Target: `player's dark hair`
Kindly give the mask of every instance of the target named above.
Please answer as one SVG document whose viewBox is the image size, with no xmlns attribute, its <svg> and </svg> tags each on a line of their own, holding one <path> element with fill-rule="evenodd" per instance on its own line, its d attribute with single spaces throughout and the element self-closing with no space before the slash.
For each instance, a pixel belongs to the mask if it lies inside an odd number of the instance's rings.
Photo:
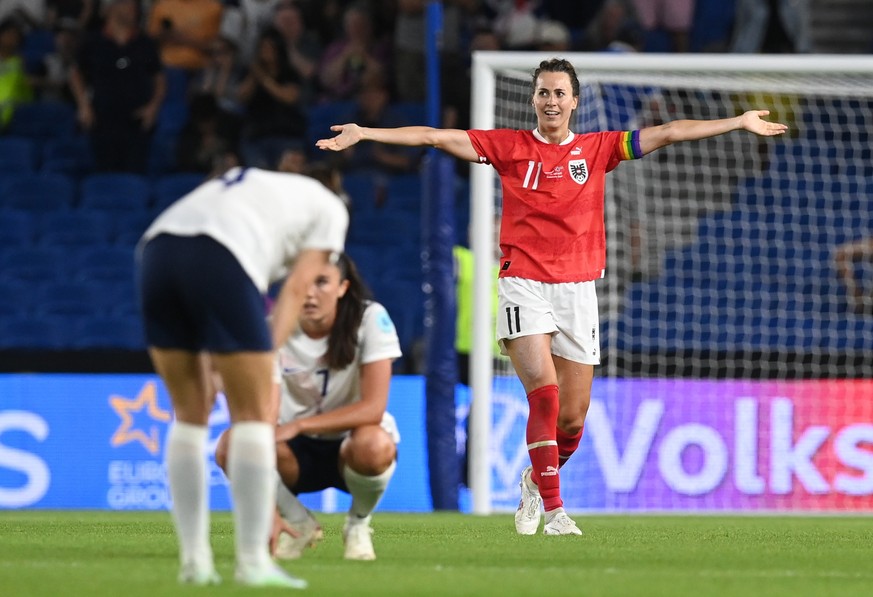
<svg viewBox="0 0 873 597">
<path fill-rule="evenodd" d="M 319 181 L 330 190 L 339 195 L 343 195 L 344 191 L 342 184 L 342 177 L 340 171 L 336 166 L 324 161 L 310 163 L 305 167 L 304 174 Z"/>
<path fill-rule="evenodd" d="M 565 73 L 569 76 L 574 97 L 579 97 L 580 93 L 580 84 L 575 69 L 571 63 L 564 59 L 555 58 L 542 61 L 534 72 L 532 78 L 531 98 L 536 94 L 537 84 L 537 80 L 541 73 L 546 72 L 550 72 L 557 73 L 561 72 Z"/>
<path fill-rule="evenodd" d="M 330 369 L 341 369 L 346 367 L 354 361 L 358 342 L 358 333 L 365 309 L 371 298 L 371 293 L 359 273 L 355 264 L 344 252 L 339 256 L 336 265 L 340 273 L 340 281 L 348 280 L 349 284 L 346 293 L 338 301 L 336 316 L 328 340 L 328 348 L 325 356 L 326 364 Z"/>
</svg>

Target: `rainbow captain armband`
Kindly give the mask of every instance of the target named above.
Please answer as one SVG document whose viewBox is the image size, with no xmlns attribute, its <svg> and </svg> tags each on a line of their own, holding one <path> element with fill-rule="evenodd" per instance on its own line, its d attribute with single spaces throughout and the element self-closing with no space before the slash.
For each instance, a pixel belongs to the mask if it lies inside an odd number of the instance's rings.
<svg viewBox="0 0 873 597">
<path fill-rule="evenodd" d="M 639 137 L 641 135 L 639 130 L 621 132 L 621 148 L 622 160 L 628 160 L 637 159 L 643 157 L 643 153 L 641 149 Z"/>
</svg>

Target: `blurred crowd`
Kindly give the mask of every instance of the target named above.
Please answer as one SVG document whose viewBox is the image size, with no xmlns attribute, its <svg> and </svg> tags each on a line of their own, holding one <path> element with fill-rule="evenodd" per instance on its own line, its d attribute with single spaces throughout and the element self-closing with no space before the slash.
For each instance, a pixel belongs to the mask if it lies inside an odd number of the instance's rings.
<svg viewBox="0 0 873 597">
<path fill-rule="evenodd" d="M 297 168 L 310 152 L 311 113 L 322 105 L 343 105 L 343 116 L 374 126 L 409 125 L 409 112 L 394 107 L 425 101 L 425 56 L 426 0 L 3 0 L 0 4 L 0 121 L 5 126 L 12 118 L 16 104 L 33 101 L 67 102 L 74 107 L 78 129 L 89 137 L 96 170 L 146 172 L 156 132 L 166 138 L 156 145 L 172 152 L 175 170 L 208 174 L 238 164 L 275 168 Z M 444 26 L 441 42 L 442 80 L 442 127 L 469 126 L 469 69 L 473 50 L 606 51 L 670 51 L 809 52 L 809 0 L 737 0 L 729 3 L 701 0 L 443 0 Z M 393 172 L 414 171 L 416 153 L 380 149 L 343 156 L 349 168 L 371 168 Z M 732 12 L 721 33 L 694 37 L 695 10 Z"/>
</svg>

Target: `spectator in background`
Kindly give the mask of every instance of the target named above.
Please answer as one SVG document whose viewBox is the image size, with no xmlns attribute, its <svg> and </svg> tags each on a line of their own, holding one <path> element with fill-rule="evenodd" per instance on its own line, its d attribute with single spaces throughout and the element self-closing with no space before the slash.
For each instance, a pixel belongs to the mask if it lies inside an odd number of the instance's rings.
<svg viewBox="0 0 873 597">
<path fill-rule="evenodd" d="M 562 23 L 558 21 L 547 21 L 541 21 L 537 34 L 536 41 L 536 51 L 563 53 L 570 51 L 572 42 L 569 29 Z"/>
<path fill-rule="evenodd" d="M 417 148 L 376 144 L 363 144 L 352 147 L 348 151 L 333 155 L 342 171 L 364 171 L 376 174 L 392 174 L 413 172 L 417 170 L 421 157 L 421 150 Z M 362 126 L 382 128 L 389 128 L 412 125 L 422 123 L 412 123 L 400 112 L 393 108 L 390 102 L 390 91 L 383 76 L 374 76 L 367 79 L 357 93 L 355 109 L 344 120 L 358 123 Z"/>
<path fill-rule="evenodd" d="M 38 98 L 45 101 L 57 101 L 75 103 L 70 88 L 70 78 L 72 70 L 75 64 L 82 31 L 78 21 L 69 17 L 64 17 L 56 22 L 54 29 L 54 50 L 45 55 L 30 77 Z"/>
<path fill-rule="evenodd" d="M 311 31 L 307 31 L 303 12 L 300 6 L 293 0 L 280 0 L 275 9 L 272 20 L 272 25 L 283 39 L 287 50 L 289 63 L 299 76 L 302 82 L 303 102 L 310 105 L 315 99 L 316 95 L 317 79 L 316 74 L 322 51 L 318 38 Z"/>
<path fill-rule="evenodd" d="M 223 33 L 237 41 L 240 59 L 245 64 L 250 63 L 254 58 L 255 51 L 260 34 L 270 25 L 276 7 L 280 0 L 224 0 L 224 10 L 222 28 Z"/>
<path fill-rule="evenodd" d="M 690 34 L 693 22 L 695 5 L 695 0 L 634 0 L 634 5 L 639 22 L 645 32 L 650 33 L 660 29 L 666 30 L 670 36 L 672 52 L 689 52 Z"/>
<path fill-rule="evenodd" d="M 40 28 L 44 26 L 46 22 L 46 5 L 45 0 L 0 0 L 0 24 L 9 19 L 16 21 L 21 28 L 23 33 L 35 28 Z"/>
<path fill-rule="evenodd" d="M 5 128 L 12 118 L 17 104 L 29 101 L 32 97 L 32 89 L 26 73 L 20 51 L 23 40 L 23 33 L 20 25 L 14 19 L 8 19 L 0 23 L 0 128 Z"/>
<path fill-rule="evenodd" d="M 84 42 L 70 76 L 71 87 L 78 111 L 78 120 L 83 129 L 89 132 L 96 167 L 97 171 L 120 171 L 145 172 L 152 133 L 165 93 L 166 85 L 155 41 L 140 31 L 139 24 L 139 12 L 136 0 L 109 0 L 104 9 L 105 26 L 101 31 L 92 33 Z"/>
<path fill-rule="evenodd" d="M 479 0 L 446 0 L 443 4 L 443 27 L 440 51 L 441 76 L 443 81 L 452 83 L 441 85 L 443 110 L 442 123 L 447 126 L 465 126 L 469 119 L 469 81 L 465 79 L 465 65 L 467 53 L 461 51 L 466 24 L 477 23 Z M 427 91 L 425 54 L 426 30 L 426 10 L 427 0 L 399 0 L 397 19 L 394 34 L 393 70 L 396 99 L 403 102 L 423 102 Z"/>
<path fill-rule="evenodd" d="M 48 27 L 55 29 L 59 27 L 61 22 L 73 22 L 79 31 L 83 31 L 96 28 L 99 23 L 98 10 L 101 0 L 47 0 L 46 7 L 46 23 Z"/>
<path fill-rule="evenodd" d="M 194 96 L 190 104 L 190 113 L 188 121 L 179 136 L 176 147 L 176 164 L 179 171 L 203 173 L 207 177 L 219 176 L 231 168 L 240 165 L 240 161 L 237 150 L 239 134 L 238 122 L 233 116 L 223 113 L 214 96 L 206 92 Z"/>
<path fill-rule="evenodd" d="M 277 171 L 281 172 L 301 174 L 306 172 L 308 161 L 307 153 L 301 148 L 289 148 L 282 152 L 277 163 Z"/>
<path fill-rule="evenodd" d="M 386 42 L 375 38 L 370 14 L 366 4 L 355 3 L 348 7 L 343 14 L 343 35 L 338 39 L 326 47 L 318 69 L 323 98 L 327 101 L 352 100 L 360 88 L 363 81 L 375 76 L 387 76 L 390 69 L 390 47 Z"/>
<path fill-rule="evenodd" d="M 862 277 L 858 276 L 858 264 L 866 262 L 869 266 L 873 266 L 873 236 L 848 242 L 838 247 L 835 256 L 835 261 L 838 275 L 846 290 L 849 305 L 856 314 L 873 315 L 873 285 L 865 285 Z"/>
<path fill-rule="evenodd" d="M 637 23 L 632 5 L 630 0 L 607 0 L 584 32 L 581 47 L 582 51 L 604 51 L 617 39 L 622 28 L 629 23 Z"/>
<path fill-rule="evenodd" d="M 343 15 L 346 9 L 352 2 L 361 0 L 306 0 L 306 6 L 307 20 L 315 31 L 321 43 L 326 47 L 341 38 L 343 34 Z"/>
<path fill-rule="evenodd" d="M 241 118 L 245 110 L 240 100 L 240 86 L 247 72 L 239 62 L 236 45 L 229 37 L 219 36 L 213 41 L 206 66 L 192 81 L 191 88 L 195 94 L 209 94 L 214 97 L 219 108 L 228 115 L 234 115 Z"/>
<path fill-rule="evenodd" d="M 734 27 L 731 46 L 731 51 L 737 53 L 807 53 L 812 51 L 810 27 L 810 0 L 737 0 Z"/>
<path fill-rule="evenodd" d="M 160 48 L 160 57 L 164 66 L 194 72 L 201 70 L 206 66 L 211 45 L 218 35 L 220 30 L 222 14 L 222 4 L 217 0 L 157 0 L 152 6 L 148 21 L 148 33 L 158 41 Z"/>
<path fill-rule="evenodd" d="M 306 130 L 306 117 L 302 100 L 301 81 L 289 63 L 287 51 L 280 35 L 272 28 L 262 34 L 258 44 L 257 57 L 240 86 L 240 97 L 246 109 L 242 129 L 241 152 L 245 165 L 271 169 L 277 164 L 279 156 L 286 148 L 302 146 Z"/>
<path fill-rule="evenodd" d="M 540 25 L 541 17 L 538 12 L 540 1 L 536 0 L 493 0 L 492 4 L 496 14 L 494 20 L 494 28 L 504 47 L 511 50 L 531 50 L 537 41 L 537 36 Z"/>
</svg>

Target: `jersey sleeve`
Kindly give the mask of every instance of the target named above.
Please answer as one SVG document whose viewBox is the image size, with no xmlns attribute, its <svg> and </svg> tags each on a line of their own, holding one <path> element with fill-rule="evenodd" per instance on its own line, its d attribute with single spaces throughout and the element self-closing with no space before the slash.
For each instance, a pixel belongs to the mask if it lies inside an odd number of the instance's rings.
<svg viewBox="0 0 873 597">
<path fill-rule="evenodd" d="M 360 344 L 360 363 L 365 364 L 386 359 L 393 360 L 403 356 L 395 327 L 386 309 L 381 304 L 373 302 L 366 308 L 362 320 L 359 340 Z"/>
<path fill-rule="evenodd" d="M 301 248 L 303 249 L 330 250 L 338 253 L 343 251 L 348 225 L 348 211 L 338 197 L 331 196 L 317 199 L 323 201 L 323 207 L 309 229 Z"/>
<path fill-rule="evenodd" d="M 479 163 L 493 165 L 500 172 L 502 167 L 503 161 L 500 156 L 506 152 L 500 151 L 513 145 L 512 137 L 516 131 L 505 129 L 495 129 L 493 130 L 471 130 L 467 131 L 468 136 L 479 158 Z"/>
<path fill-rule="evenodd" d="M 605 145 L 606 148 L 612 147 L 607 164 L 607 171 L 610 171 L 617 167 L 620 162 L 628 160 L 638 159 L 644 156 L 639 141 L 640 134 L 640 130 L 613 132 L 603 133 L 608 136 L 608 141 Z"/>
</svg>

